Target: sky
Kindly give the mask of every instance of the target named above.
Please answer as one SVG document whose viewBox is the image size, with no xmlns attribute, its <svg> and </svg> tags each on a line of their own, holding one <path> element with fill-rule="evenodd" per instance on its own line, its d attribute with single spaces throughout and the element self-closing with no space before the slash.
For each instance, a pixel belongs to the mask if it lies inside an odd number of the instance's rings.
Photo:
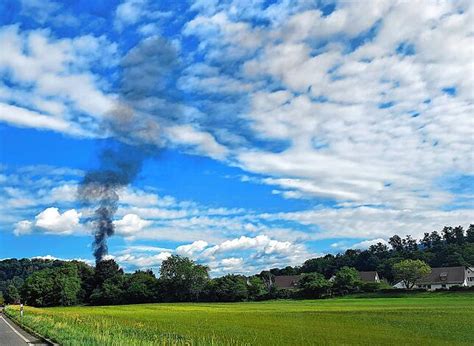
<svg viewBox="0 0 474 346">
<path fill-rule="evenodd" d="M 146 268 L 155 269 L 172 254 L 187 256 L 209 267 L 213 276 L 229 273 L 253 274 L 269 268 L 303 264 L 306 259 L 351 248 L 364 249 L 377 242 L 385 243 L 392 234 L 420 236 L 448 225 L 465 227 L 474 221 L 474 105 L 474 3 L 470 1 L 254 1 L 236 0 L 158 1 L 146 0 L 100 1 L 6 0 L 0 2 L 0 258 L 34 257 L 93 260 L 93 209 L 78 198 L 78 187 L 87 173 L 102 167 L 101 155 L 107 147 L 122 147 L 121 155 L 134 157 L 136 148 L 147 147 L 139 173 L 118 189 L 119 203 L 114 219 L 115 234 L 108 239 L 109 255 L 128 271 Z"/>
</svg>

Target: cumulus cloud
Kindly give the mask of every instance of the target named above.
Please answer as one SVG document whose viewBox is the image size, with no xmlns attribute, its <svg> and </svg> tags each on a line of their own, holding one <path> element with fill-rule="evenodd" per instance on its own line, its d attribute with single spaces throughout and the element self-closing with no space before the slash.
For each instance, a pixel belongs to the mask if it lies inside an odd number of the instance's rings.
<svg viewBox="0 0 474 346">
<path fill-rule="evenodd" d="M 158 254 L 150 256 L 148 246 L 128 247 L 114 258 L 127 268 L 143 268 L 158 267 L 163 260 L 174 254 L 193 258 L 196 262 L 209 266 L 212 276 L 230 273 L 253 274 L 268 268 L 285 265 L 298 265 L 314 254 L 310 252 L 301 244 L 276 240 L 264 235 L 259 235 L 255 237 L 243 237 L 232 239 L 212 245 L 206 241 L 200 240 L 187 244 L 181 245 L 172 250 L 162 249 Z"/>
<path fill-rule="evenodd" d="M 42 232 L 47 234 L 68 235 L 75 233 L 82 233 L 80 225 L 80 218 L 82 214 L 74 209 L 67 210 L 62 213 L 55 207 L 51 207 L 44 210 L 35 216 L 34 221 L 22 220 L 15 224 L 14 234 L 18 236 L 28 234 L 34 231 Z"/>
<path fill-rule="evenodd" d="M 356 249 L 360 249 L 364 250 L 369 248 L 370 246 L 375 245 L 379 243 L 386 245 L 388 245 L 388 243 L 385 239 L 379 238 L 376 239 L 366 240 L 352 245 L 351 248 Z"/>
<path fill-rule="evenodd" d="M 44 230 L 48 233 L 63 234 L 71 234 L 79 226 L 81 214 L 74 209 L 68 210 L 61 214 L 58 208 L 52 207 L 46 209 L 40 213 L 35 217 L 35 226 Z"/>
<path fill-rule="evenodd" d="M 176 248 L 176 250 L 177 254 L 188 257 L 192 257 L 195 253 L 200 252 L 202 252 L 208 245 L 207 241 L 199 240 L 187 245 L 182 245 Z"/>
<path fill-rule="evenodd" d="M 113 221 L 115 226 L 117 234 L 124 236 L 134 236 L 134 235 L 150 225 L 151 223 L 150 221 L 142 219 L 138 215 L 134 214 L 127 214 L 120 220 Z"/>
<path fill-rule="evenodd" d="M 14 233 L 16 236 L 20 236 L 26 234 L 28 234 L 32 232 L 33 223 L 31 221 L 25 220 L 23 220 L 16 223 L 14 229 Z"/>
</svg>

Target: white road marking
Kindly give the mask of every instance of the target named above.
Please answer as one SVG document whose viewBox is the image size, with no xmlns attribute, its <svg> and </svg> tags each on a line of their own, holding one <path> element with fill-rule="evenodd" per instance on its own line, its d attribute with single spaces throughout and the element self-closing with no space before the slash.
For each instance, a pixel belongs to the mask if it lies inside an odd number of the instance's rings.
<svg viewBox="0 0 474 346">
<path fill-rule="evenodd" d="M 30 341 L 26 338 L 20 333 L 11 325 L 1 316 L 0 315 L 0 319 L 2 319 L 16 334 L 21 337 L 21 339 L 25 341 L 28 344 L 30 344 Z"/>
</svg>

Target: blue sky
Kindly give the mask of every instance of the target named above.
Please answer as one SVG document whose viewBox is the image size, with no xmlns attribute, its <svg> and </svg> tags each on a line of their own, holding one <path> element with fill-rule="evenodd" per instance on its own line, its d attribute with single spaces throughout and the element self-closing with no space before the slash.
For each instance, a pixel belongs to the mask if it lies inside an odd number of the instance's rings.
<svg viewBox="0 0 474 346">
<path fill-rule="evenodd" d="M 149 147 L 140 172 L 129 185 L 119 188 L 120 203 L 114 217 L 115 235 L 109 239 L 109 254 L 128 270 L 159 267 L 161 261 L 176 252 L 210 266 L 212 275 L 234 272 L 247 274 L 278 266 L 297 265 L 314 256 L 341 251 L 349 247 L 365 248 L 394 234 L 418 236 L 448 225 L 467 225 L 473 221 L 473 134 L 474 74 L 472 60 L 474 8 L 471 1 L 379 1 L 375 2 L 289 1 L 212 1 L 208 0 L 167 2 L 146 0 L 100 1 L 6 0 L 0 6 L 0 258 L 41 256 L 92 261 L 93 208 L 77 201 L 77 188 L 86 173 L 99 167 L 102 148 L 121 145 L 127 148 Z"/>
</svg>

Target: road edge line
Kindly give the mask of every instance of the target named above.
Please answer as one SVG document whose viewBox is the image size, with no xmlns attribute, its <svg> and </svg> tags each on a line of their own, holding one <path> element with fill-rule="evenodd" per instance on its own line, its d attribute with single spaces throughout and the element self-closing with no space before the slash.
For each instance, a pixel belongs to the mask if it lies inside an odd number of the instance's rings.
<svg viewBox="0 0 474 346">
<path fill-rule="evenodd" d="M 33 329 L 27 326 L 19 321 L 15 318 L 11 316 L 8 316 L 4 311 L 3 314 L 0 314 L 0 317 L 4 317 L 3 318 L 7 323 L 7 319 L 10 321 L 19 328 L 34 336 L 35 337 L 40 339 L 46 343 L 53 346 L 59 346 L 61 345 L 55 342 L 54 342 L 50 339 L 45 337 L 37 332 Z"/>
<path fill-rule="evenodd" d="M 0 317 L 17 335 L 21 337 L 23 341 L 24 341 L 28 344 L 30 344 L 31 341 L 30 341 L 24 336 L 13 327 L 3 316 L 0 316 Z"/>
</svg>

